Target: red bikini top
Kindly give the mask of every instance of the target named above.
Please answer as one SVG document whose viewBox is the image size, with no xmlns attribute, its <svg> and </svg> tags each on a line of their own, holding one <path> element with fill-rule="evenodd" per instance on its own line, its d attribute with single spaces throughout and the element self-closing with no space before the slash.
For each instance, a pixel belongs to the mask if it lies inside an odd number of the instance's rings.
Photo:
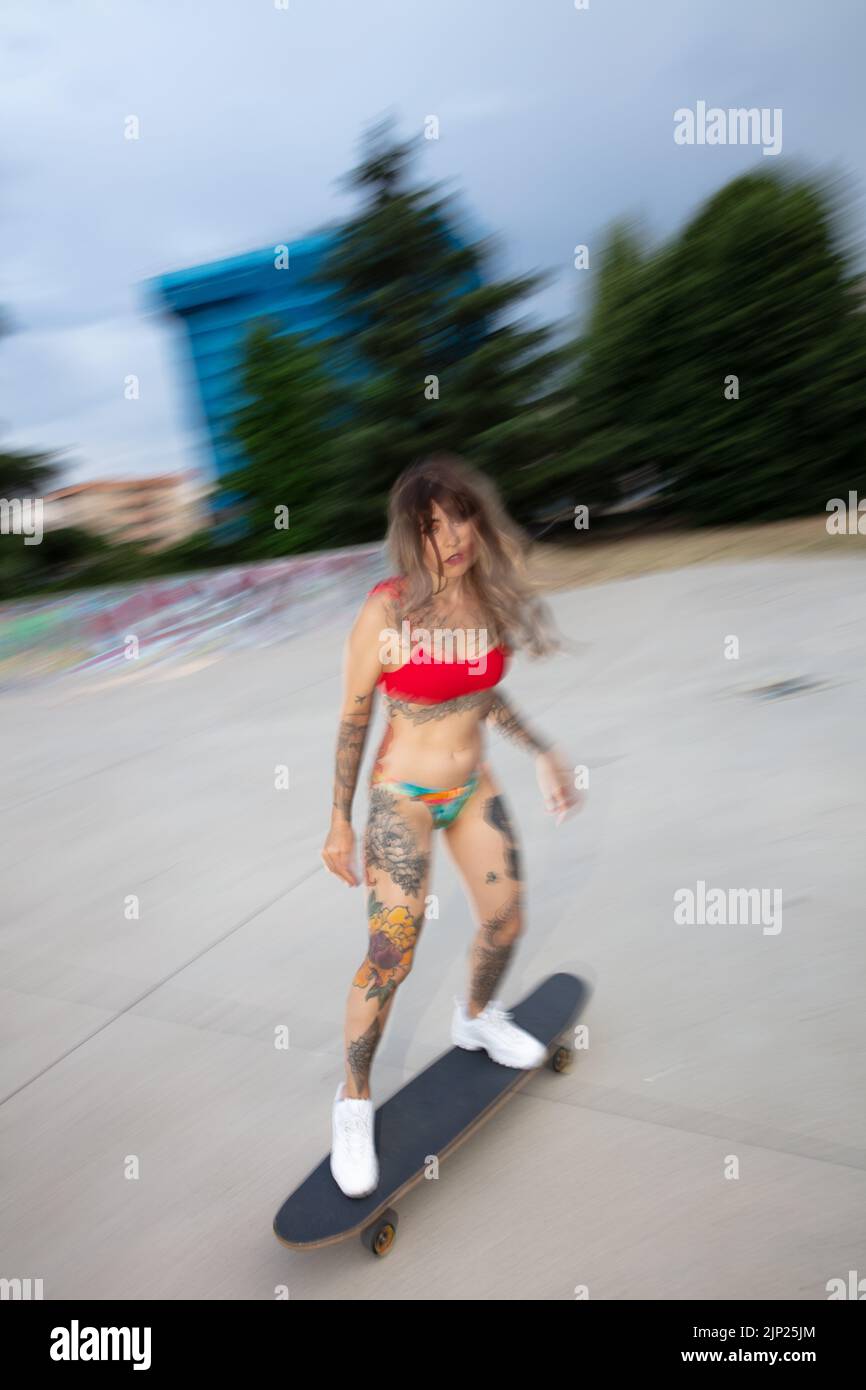
<svg viewBox="0 0 866 1390">
<path fill-rule="evenodd" d="M 463 661 L 449 661 L 430 656 L 424 660 L 409 661 L 394 671 L 381 673 L 377 681 L 387 692 L 418 703 L 440 703 L 497 685 L 503 679 L 511 653 L 508 645 L 503 644 L 487 651 L 486 656 Z M 390 577 L 376 584 L 368 596 L 384 590 L 396 595 L 399 591 L 400 580 Z"/>
</svg>

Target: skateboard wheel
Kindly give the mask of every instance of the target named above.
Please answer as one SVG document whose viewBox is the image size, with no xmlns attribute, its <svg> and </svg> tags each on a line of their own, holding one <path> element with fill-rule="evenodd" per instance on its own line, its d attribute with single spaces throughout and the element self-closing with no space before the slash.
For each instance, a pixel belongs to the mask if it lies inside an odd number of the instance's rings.
<svg viewBox="0 0 866 1390">
<path fill-rule="evenodd" d="M 362 1242 L 374 1255 L 381 1257 L 388 1253 L 395 1240 L 398 1217 L 396 1210 L 389 1208 L 384 1212 L 362 1232 L 361 1237 Z"/>
<path fill-rule="evenodd" d="M 550 1060 L 550 1065 L 553 1070 L 558 1073 L 563 1073 L 570 1070 L 573 1062 L 573 1054 L 572 1049 L 566 1046 L 559 1046 L 552 1054 Z"/>
</svg>

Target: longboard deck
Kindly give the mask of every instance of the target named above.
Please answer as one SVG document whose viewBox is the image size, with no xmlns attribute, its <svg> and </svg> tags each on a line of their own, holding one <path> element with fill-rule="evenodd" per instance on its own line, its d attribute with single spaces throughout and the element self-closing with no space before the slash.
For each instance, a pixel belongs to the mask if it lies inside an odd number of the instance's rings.
<svg viewBox="0 0 866 1390">
<path fill-rule="evenodd" d="M 441 1159 L 485 1120 L 537 1070 L 506 1067 L 491 1060 L 485 1052 L 452 1047 L 375 1110 L 374 1131 L 380 1170 L 379 1186 L 365 1198 L 345 1197 L 330 1172 L 330 1152 L 281 1206 L 272 1224 L 277 1238 L 292 1247 L 302 1249 L 334 1243 L 363 1230 L 392 1202 L 420 1180 L 430 1154 Z M 588 984 L 572 974 L 558 973 L 545 980 L 512 1010 L 514 1022 L 551 1048 L 578 1015 L 590 994 Z"/>
</svg>

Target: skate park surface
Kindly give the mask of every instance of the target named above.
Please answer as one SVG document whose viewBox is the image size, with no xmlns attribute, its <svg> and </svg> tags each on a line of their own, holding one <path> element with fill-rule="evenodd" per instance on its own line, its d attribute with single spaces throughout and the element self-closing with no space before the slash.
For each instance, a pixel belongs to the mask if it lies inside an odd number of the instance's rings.
<svg viewBox="0 0 866 1390">
<path fill-rule="evenodd" d="M 510 1006 L 550 973 L 568 969 L 589 979 L 588 1042 L 564 1077 L 543 1070 L 402 1202 L 395 1248 L 377 1261 L 355 1240 L 305 1254 L 280 1246 L 270 1228 L 275 1209 L 330 1148 L 331 1103 L 341 1075 L 345 995 L 366 948 L 365 896 L 328 875 L 319 858 L 330 812 L 345 616 L 285 640 L 0 693 L 3 748 L 2 1107 L 1 1277 L 42 1279 L 45 1299 L 575 1299 L 826 1299 L 828 1281 L 866 1270 L 866 1108 L 864 874 L 866 567 L 844 556 L 708 564 L 554 593 L 550 603 L 569 645 L 549 662 L 517 657 L 504 687 L 518 710 L 590 776 L 585 808 L 557 828 L 542 806 L 531 759 L 491 733 L 487 750 L 522 841 L 528 927 L 500 992 Z M 452 999 L 464 990 L 472 915 L 439 836 L 430 880 L 440 915 L 429 920 L 374 1062 L 373 1099 L 379 1104 L 448 1047 Z M 683 925 L 674 919 L 674 894 L 702 882 L 709 888 L 781 890 L 780 930 L 753 923 Z M 367 792 L 361 780 L 354 825 L 363 828 Z"/>
</svg>

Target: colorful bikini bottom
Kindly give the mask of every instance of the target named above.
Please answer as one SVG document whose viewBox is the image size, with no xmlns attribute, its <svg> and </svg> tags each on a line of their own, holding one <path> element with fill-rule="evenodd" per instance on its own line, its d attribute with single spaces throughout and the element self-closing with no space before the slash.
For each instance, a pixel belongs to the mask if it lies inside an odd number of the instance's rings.
<svg viewBox="0 0 866 1390">
<path fill-rule="evenodd" d="M 423 802 L 427 805 L 432 815 L 434 828 L 440 828 L 452 824 L 461 810 L 478 786 L 480 779 L 479 774 L 473 773 L 464 785 L 450 789 L 430 789 L 412 783 L 401 781 L 390 781 L 374 778 L 372 785 L 379 788 Z"/>
</svg>

